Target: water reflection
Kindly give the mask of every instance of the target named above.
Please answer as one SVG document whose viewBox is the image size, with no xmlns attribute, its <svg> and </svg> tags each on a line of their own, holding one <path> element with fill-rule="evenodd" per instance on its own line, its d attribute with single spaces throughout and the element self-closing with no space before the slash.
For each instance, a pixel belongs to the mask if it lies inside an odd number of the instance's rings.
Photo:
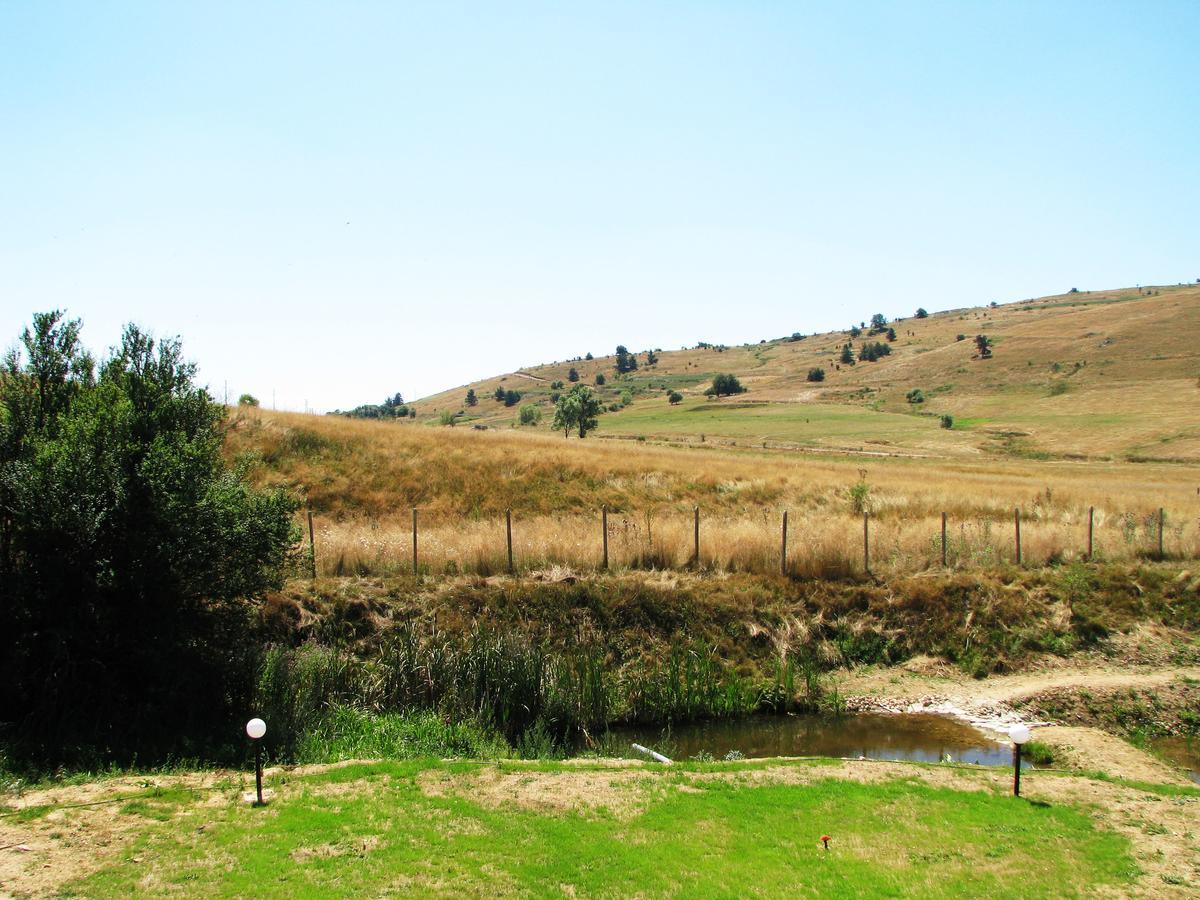
<svg viewBox="0 0 1200 900">
<path fill-rule="evenodd" d="M 1188 736 L 1170 736 L 1151 739 L 1151 746 L 1160 755 L 1166 759 L 1188 770 L 1188 774 L 1191 780 L 1200 784 L 1200 738 Z"/>
<path fill-rule="evenodd" d="M 660 727 L 623 727 L 612 730 L 612 742 L 615 752 L 629 756 L 636 755 L 629 746 L 632 742 L 643 743 L 682 761 L 704 753 L 721 760 L 733 750 L 748 758 L 797 756 L 863 757 L 882 760 L 949 761 L 1001 767 L 1012 763 L 1012 744 L 998 743 L 971 726 L 951 718 L 933 714 L 876 715 L 860 714 L 834 718 L 814 716 L 761 716 L 677 725 L 667 730 Z"/>
</svg>

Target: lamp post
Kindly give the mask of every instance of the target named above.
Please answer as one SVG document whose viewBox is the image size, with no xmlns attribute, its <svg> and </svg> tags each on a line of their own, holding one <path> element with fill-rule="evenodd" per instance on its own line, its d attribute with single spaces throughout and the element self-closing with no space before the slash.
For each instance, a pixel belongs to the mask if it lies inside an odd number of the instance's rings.
<svg viewBox="0 0 1200 900">
<path fill-rule="evenodd" d="M 1022 745 L 1030 740 L 1031 732 L 1026 725 L 1018 725 L 1009 730 L 1009 736 L 1014 746 L 1014 767 L 1013 794 L 1016 798 L 1020 796 L 1020 783 L 1021 751 Z"/>
<path fill-rule="evenodd" d="M 262 739 L 266 732 L 266 724 L 262 719 L 256 717 L 248 721 L 245 728 L 247 736 L 254 742 L 255 752 L 256 793 L 257 799 L 256 805 L 260 806 L 264 804 L 262 788 Z"/>
</svg>

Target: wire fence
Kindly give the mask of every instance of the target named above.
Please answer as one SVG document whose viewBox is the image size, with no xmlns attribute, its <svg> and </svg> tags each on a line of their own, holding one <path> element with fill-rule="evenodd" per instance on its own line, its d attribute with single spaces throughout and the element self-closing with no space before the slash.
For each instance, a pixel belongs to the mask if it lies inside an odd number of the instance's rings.
<svg viewBox="0 0 1200 900">
<path fill-rule="evenodd" d="M 832 578 L 869 574 L 993 568 L 1006 565 L 1034 567 L 1078 561 L 1193 559 L 1200 556 L 1200 522 L 1169 515 L 1164 508 L 1121 513 L 1089 506 L 1086 510 L 1052 513 L 1014 508 L 1009 516 L 883 516 L 763 510 L 758 516 L 708 516 L 697 506 L 689 514 L 616 511 L 603 508 L 590 515 L 518 518 L 510 509 L 500 519 L 422 522 L 419 508 L 394 519 L 315 522 L 308 512 L 304 570 L 310 577 L 391 574 L 425 576 L 519 574 L 555 567 L 595 571 L 640 570 L 772 573 L 792 577 Z"/>
</svg>

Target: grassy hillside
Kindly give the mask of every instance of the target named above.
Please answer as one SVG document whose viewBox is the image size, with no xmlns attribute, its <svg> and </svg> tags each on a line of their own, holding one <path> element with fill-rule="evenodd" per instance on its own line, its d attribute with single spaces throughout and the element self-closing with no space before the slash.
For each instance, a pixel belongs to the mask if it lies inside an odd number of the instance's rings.
<svg viewBox="0 0 1200 900">
<path fill-rule="evenodd" d="M 612 355 L 542 365 L 455 388 L 417 402 L 421 423 L 434 424 L 442 412 L 465 413 L 460 421 L 509 428 L 518 411 L 494 399 L 495 389 L 515 390 L 544 411 L 543 431 L 552 417 L 551 386 L 575 367 L 582 383 L 594 385 L 598 373 L 607 381 L 597 389 L 607 405 L 620 402 L 623 391 L 633 393 L 632 404 L 603 416 L 597 437 L 627 437 L 763 445 L 785 449 L 814 449 L 966 457 L 982 455 L 1185 461 L 1200 460 L 1200 409 L 1190 401 L 1198 390 L 1200 351 L 1187 337 L 1200 326 L 1200 284 L 1076 293 L 896 320 L 892 354 L 874 362 L 838 363 L 841 347 L 849 341 L 857 354 L 864 341 L 887 341 L 884 334 L 851 338 L 848 331 L 729 347 L 659 351 L 657 364 L 647 367 L 643 348 L 636 373 L 617 376 Z M 708 400 L 702 393 L 718 372 L 736 373 L 749 392 L 720 400 Z M 993 343 L 993 358 L 980 359 L 973 337 L 985 333 Z M 926 402 L 910 405 L 905 396 L 915 387 L 925 392 Z M 807 372 L 817 366 L 826 371 L 824 383 L 807 382 Z M 680 392 L 685 399 L 675 407 L 666 400 L 669 389 Z M 474 408 L 463 403 L 468 387 L 481 398 Z M 939 427 L 943 413 L 954 417 L 953 430 Z M 864 304 L 862 320 L 877 311 Z"/>
</svg>

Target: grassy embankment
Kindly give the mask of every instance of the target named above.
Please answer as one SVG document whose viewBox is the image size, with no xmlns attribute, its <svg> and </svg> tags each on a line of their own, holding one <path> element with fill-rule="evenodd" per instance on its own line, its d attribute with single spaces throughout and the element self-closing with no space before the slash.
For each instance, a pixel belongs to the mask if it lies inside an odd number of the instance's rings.
<svg viewBox="0 0 1200 900">
<path fill-rule="evenodd" d="M 139 892 L 268 896 L 402 893 L 435 896 L 484 893 L 695 895 L 711 896 L 784 895 L 1060 896 L 1131 887 L 1142 871 L 1134 860 L 1130 838 L 1105 821 L 1101 827 L 1072 799 L 1058 799 L 1076 779 L 1052 776 L 1028 779 L 1027 792 L 1048 800 L 1016 800 L 1006 795 L 1004 778 L 976 771 L 881 764 L 693 764 L 664 771 L 638 767 L 414 762 L 353 765 L 317 773 L 276 775 L 269 783 L 277 795 L 265 809 L 236 802 L 236 785 L 214 792 L 174 791 L 127 803 L 116 813 L 139 831 L 119 855 L 104 853 L 80 866 L 87 875 L 62 886 L 64 895 L 113 896 Z M 832 837 L 828 852 L 820 848 L 822 834 Z"/>
<path fill-rule="evenodd" d="M 1200 657 L 1194 623 L 1200 618 L 1200 583 L 1168 564 L 1076 566 L 1055 569 L 898 577 L 879 581 L 799 582 L 777 576 L 676 574 L 665 577 L 633 573 L 554 580 L 457 578 L 418 583 L 410 578 L 297 581 L 269 599 L 263 611 L 263 638 L 274 642 L 260 690 L 261 713 L 276 725 L 269 739 L 272 758 L 318 762 L 355 757 L 411 755 L 414 740 L 404 730 L 403 716 L 423 709 L 482 730 L 483 737 L 455 733 L 444 737 L 449 753 L 498 733 L 501 744 L 524 756 L 556 755 L 578 744 L 603 749 L 608 725 L 624 722 L 667 722 L 768 711 L 803 710 L 838 712 L 843 705 L 835 684 L 837 671 L 867 665 L 891 666 L 919 656 L 945 659 L 973 677 L 1019 669 L 1046 654 L 1059 658 L 1083 651 L 1118 653 L 1132 664 L 1146 651 L 1156 664 L 1194 665 Z M 1152 639 L 1144 651 L 1125 636 L 1152 625 Z"/>
</svg>

